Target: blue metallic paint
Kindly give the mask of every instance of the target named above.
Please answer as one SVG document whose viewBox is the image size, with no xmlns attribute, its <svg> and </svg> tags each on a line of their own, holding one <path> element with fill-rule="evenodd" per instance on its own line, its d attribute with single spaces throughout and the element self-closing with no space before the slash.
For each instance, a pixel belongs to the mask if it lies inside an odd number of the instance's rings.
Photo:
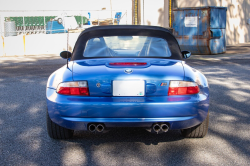
<svg viewBox="0 0 250 166">
<path fill-rule="evenodd" d="M 106 127 L 118 127 L 125 126 L 130 127 L 134 126 L 141 127 L 151 127 L 153 123 L 160 122 L 165 122 L 170 124 L 170 129 L 182 129 L 192 127 L 203 122 L 207 115 L 209 104 L 209 93 L 207 80 L 203 74 L 185 64 L 185 62 L 178 60 L 172 60 L 148 58 L 126 59 L 116 58 L 105 58 L 107 59 L 84 60 L 79 60 L 69 63 L 69 69 L 64 66 L 60 69 L 54 72 L 49 78 L 47 86 L 47 103 L 49 115 L 52 121 L 63 127 L 75 130 L 87 130 L 87 124 L 95 122 L 104 123 Z M 123 80 L 125 79 L 141 79 L 146 81 L 146 93 L 144 97 L 112 97 L 112 80 Z M 87 80 L 90 92 L 90 96 L 71 96 L 56 94 L 57 85 L 61 82 L 72 81 Z M 195 95 L 171 96 L 167 96 L 168 92 L 168 88 L 170 80 L 177 80 L 194 81 L 198 83 L 200 88 L 200 93 Z M 106 64 L 112 62 L 123 62 L 129 62 L 133 61 L 149 63 L 147 67 L 110 67 Z M 133 70 L 133 74 L 127 74 L 123 71 L 128 68 Z M 99 88 L 95 85 L 98 83 L 102 84 Z M 161 83 L 167 83 L 167 86 L 161 86 Z"/>
<path fill-rule="evenodd" d="M 171 124 L 170 129 L 178 129 L 191 127 L 202 122 L 206 117 L 208 106 L 208 100 L 207 96 L 203 94 L 186 96 L 177 96 L 171 97 L 167 96 L 155 97 L 90 97 L 68 96 L 58 95 L 55 90 L 47 88 L 47 92 L 48 102 L 47 100 L 49 114 L 52 120 L 53 121 L 63 127 L 78 130 L 85 130 L 88 122 L 95 122 L 104 123 L 108 128 L 111 123 L 117 123 L 118 127 L 120 122 L 126 123 L 126 125 L 130 127 L 130 123 L 139 123 L 140 126 L 147 127 L 156 122 L 167 122 Z"/>
<path fill-rule="evenodd" d="M 47 85 L 48 88 L 56 89 L 59 83 L 64 82 L 66 82 L 73 81 L 72 74 L 72 68 L 73 62 L 69 62 L 68 66 L 69 68 L 65 67 L 67 66 L 65 65 L 57 70 L 51 74 L 48 80 Z"/>
<path fill-rule="evenodd" d="M 84 60 L 80 60 L 76 61 L 73 65 L 73 77 L 74 81 L 83 80 L 88 80 L 88 84 L 90 93 L 90 96 L 112 96 L 112 94 L 107 92 L 108 89 L 111 89 L 113 79 L 114 80 L 145 80 L 147 89 L 146 90 L 147 96 L 160 96 L 158 95 L 165 96 L 168 92 L 168 86 L 159 86 L 163 82 L 167 82 L 170 80 L 183 80 L 184 71 L 182 66 L 181 61 L 175 60 L 169 60 L 149 58 L 136 58 L 138 59 L 132 58 L 105 58 L 107 59 Z M 113 67 L 107 66 L 111 62 L 147 62 L 148 66 L 139 66 Z M 133 74 L 128 74 L 123 71 L 126 69 L 133 69 Z M 101 87 L 105 86 L 104 89 L 96 86 L 97 83 L 101 83 Z"/>
</svg>

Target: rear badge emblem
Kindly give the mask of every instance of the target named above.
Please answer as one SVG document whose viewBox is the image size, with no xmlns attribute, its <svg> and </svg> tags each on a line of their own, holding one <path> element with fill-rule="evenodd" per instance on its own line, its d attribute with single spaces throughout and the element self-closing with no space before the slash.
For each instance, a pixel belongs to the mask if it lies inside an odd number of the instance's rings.
<svg viewBox="0 0 250 166">
<path fill-rule="evenodd" d="M 95 85 L 99 88 L 101 86 L 100 83 L 98 83 Z"/>
<path fill-rule="evenodd" d="M 161 83 L 161 86 L 167 86 L 167 83 Z"/>
<path fill-rule="evenodd" d="M 126 69 L 124 72 L 128 74 L 131 74 L 133 72 L 132 69 Z"/>
</svg>

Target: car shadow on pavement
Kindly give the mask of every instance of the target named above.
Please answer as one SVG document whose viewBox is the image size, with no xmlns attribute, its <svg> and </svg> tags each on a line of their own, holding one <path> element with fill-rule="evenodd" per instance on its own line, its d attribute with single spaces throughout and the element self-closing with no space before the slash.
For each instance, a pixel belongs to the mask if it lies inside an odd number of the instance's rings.
<svg viewBox="0 0 250 166">
<path fill-rule="evenodd" d="M 103 143 L 114 142 L 140 142 L 145 144 L 146 145 L 158 145 L 159 143 L 168 142 L 179 141 L 177 140 L 185 139 L 183 138 L 178 130 L 171 130 L 165 133 L 158 133 L 160 134 L 148 132 L 144 129 L 140 128 L 134 128 L 130 127 L 132 128 L 115 128 L 111 129 L 105 133 L 91 133 L 88 131 L 79 131 L 75 132 L 74 136 L 75 137 L 69 141 L 75 142 L 75 141 L 79 143 L 88 144 L 90 143 L 94 145 L 98 145 Z"/>
</svg>

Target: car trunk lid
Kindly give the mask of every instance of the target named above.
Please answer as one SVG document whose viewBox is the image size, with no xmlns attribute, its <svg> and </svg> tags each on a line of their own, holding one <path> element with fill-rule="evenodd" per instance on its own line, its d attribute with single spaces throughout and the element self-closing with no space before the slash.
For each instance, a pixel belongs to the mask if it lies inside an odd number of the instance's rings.
<svg viewBox="0 0 250 166">
<path fill-rule="evenodd" d="M 97 59 L 79 60 L 74 62 L 73 67 L 73 79 L 76 81 L 84 80 L 88 81 L 90 96 L 119 96 L 119 92 L 121 96 L 164 96 L 168 94 L 168 86 L 170 80 L 183 80 L 184 74 L 183 67 L 181 61 L 177 60 L 164 59 L 146 58 L 103 58 L 101 59 Z"/>
</svg>

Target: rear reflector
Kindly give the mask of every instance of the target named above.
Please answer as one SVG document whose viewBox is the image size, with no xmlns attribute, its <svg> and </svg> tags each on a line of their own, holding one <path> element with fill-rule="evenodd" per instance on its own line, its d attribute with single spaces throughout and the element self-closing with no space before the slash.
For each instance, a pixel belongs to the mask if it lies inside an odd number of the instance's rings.
<svg viewBox="0 0 250 166">
<path fill-rule="evenodd" d="M 65 95 L 76 95 L 85 96 L 89 96 L 89 90 L 88 88 L 87 81 L 82 81 L 80 82 L 67 82 L 61 83 L 59 84 L 57 89 L 57 93 Z"/>
<path fill-rule="evenodd" d="M 112 62 L 114 63 L 109 63 L 109 65 L 118 66 L 143 66 L 148 64 L 144 62 Z"/>
<path fill-rule="evenodd" d="M 195 82 L 179 81 L 170 81 L 169 89 L 168 94 L 168 96 L 175 95 L 187 95 L 200 93 L 198 92 L 200 91 L 198 86 Z"/>
</svg>

